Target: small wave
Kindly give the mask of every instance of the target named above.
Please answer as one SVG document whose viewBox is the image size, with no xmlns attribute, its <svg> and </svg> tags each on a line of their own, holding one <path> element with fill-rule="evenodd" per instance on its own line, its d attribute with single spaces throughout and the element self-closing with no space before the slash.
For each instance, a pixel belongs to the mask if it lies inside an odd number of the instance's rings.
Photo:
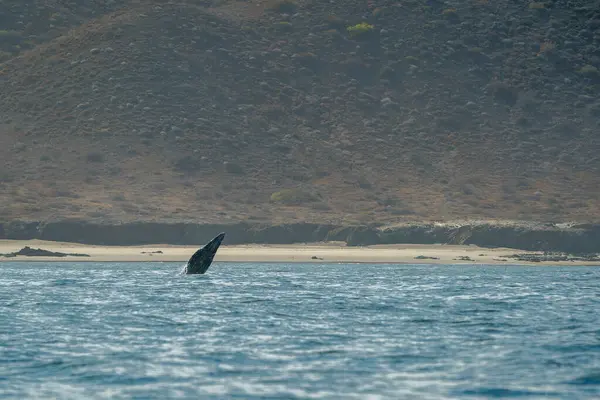
<svg viewBox="0 0 600 400">
<path fill-rule="evenodd" d="M 537 391 L 501 388 L 489 387 L 490 388 L 469 389 L 456 393 L 457 395 L 472 396 L 485 396 L 485 398 L 501 398 L 510 397 L 551 396 L 557 396 L 561 394 L 553 391 Z"/>
<path fill-rule="evenodd" d="M 273 300 L 269 299 L 249 299 L 247 300 L 241 300 L 240 303 L 245 304 L 259 303 L 264 302 L 269 302 Z"/>
<path fill-rule="evenodd" d="M 574 379 L 568 382 L 569 384 L 576 385 L 595 385 L 593 386 L 599 385 L 600 387 L 600 371 L 584 375 Z"/>
<path fill-rule="evenodd" d="M 77 280 L 73 279 L 64 278 L 62 279 L 57 279 L 51 282 L 49 286 L 64 286 L 71 285 L 79 283 Z"/>
<path fill-rule="evenodd" d="M 410 323 L 425 324 L 430 324 L 435 323 L 439 320 L 434 319 L 422 318 L 415 318 L 411 319 L 409 319 L 406 321 Z"/>
</svg>

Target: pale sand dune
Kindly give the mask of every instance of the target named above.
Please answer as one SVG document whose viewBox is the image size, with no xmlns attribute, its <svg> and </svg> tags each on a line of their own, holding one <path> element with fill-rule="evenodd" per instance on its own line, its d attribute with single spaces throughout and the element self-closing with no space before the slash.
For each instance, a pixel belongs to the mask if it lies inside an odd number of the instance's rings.
<svg viewBox="0 0 600 400">
<path fill-rule="evenodd" d="M 314 244 L 278 245 L 251 245 L 221 246 L 214 261 L 235 262 L 314 262 L 321 263 L 334 262 L 357 263 L 454 264 L 517 264 L 540 265 L 600 265 L 596 262 L 546 262 L 532 263 L 503 258 L 507 255 L 527 252 L 520 250 L 501 248 L 489 249 L 472 246 L 444 245 L 384 245 L 364 247 L 345 247 L 343 243 L 318 243 Z M 90 257 L 30 257 L 22 256 L 11 258 L 0 257 L 0 261 L 86 261 L 109 262 L 138 262 L 142 261 L 185 262 L 200 246 L 147 245 L 143 246 L 97 246 L 35 240 L 24 241 L 16 240 L 0 240 L 0 253 L 16 252 L 26 246 L 62 253 L 81 253 L 90 255 Z M 435 257 L 439 259 L 414 259 L 418 256 Z M 468 256 L 472 261 L 459 259 Z M 162 250 L 162 254 L 150 253 Z"/>
</svg>

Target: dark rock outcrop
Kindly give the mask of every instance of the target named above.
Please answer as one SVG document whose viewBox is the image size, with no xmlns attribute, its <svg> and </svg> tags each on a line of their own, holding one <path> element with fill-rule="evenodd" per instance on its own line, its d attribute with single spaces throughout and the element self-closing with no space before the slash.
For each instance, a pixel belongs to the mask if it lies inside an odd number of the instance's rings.
<svg viewBox="0 0 600 400">
<path fill-rule="evenodd" d="M 570 253 L 584 253 L 600 251 L 600 226 L 591 224 L 584 227 L 560 227 L 556 225 L 533 224 L 513 225 L 483 224 L 465 225 L 453 228 L 446 225 L 408 225 L 384 229 L 379 233 L 382 243 L 411 243 L 432 244 L 437 243 L 475 245 L 482 247 L 503 247 L 537 251 L 558 251 Z"/>
<path fill-rule="evenodd" d="M 83 257 L 89 257 L 89 255 L 80 253 L 70 253 L 54 252 L 38 248 L 36 249 L 26 246 L 19 251 L 5 254 L 0 254 L 2 256 L 10 258 L 18 256 L 48 257 L 64 257 L 68 256 Z"/>
<path fill-rule="evenodd" d="M 29 221 L 20 221 L 16 220 L 5 223 L 3 232 L 4 238 L 16 240 L 26 240 L 40 237 L 38 229 L 39 225 L 39 222 Z"/>
<path fill-rule="evenodd" d="M 407 224 L 390 227 L 321 225 L 317 224 L 294 224 L 268 225 L 244 223 L 224 224 L 208 224 L 143 222 L 115 225 L 107 225 L 78 221 L 68 221 L 45 223 L 12 221 L 4 224 L 5 229 L 0 231 L 0 239 L 26 240 L 35 239 L 70 242 L 95 245 L 134 245 L 157 244 L 194 245 L 207 242 L 218 231 L 228 232 L 227 244 L 286 244 L 328 241 L 341 241 L 350 246 L 364 246 L 380 244 L 449 244 L 476 245 L 482 247 L 505 247 L 532 251 L 561 252 L 575 254 L 600 253 L 600 224 L 584 224 L 569 226 L 525 223 L 519 224 L 504 224 L 477 223 L 460 225 L 444 224 Z"/>
</svg>

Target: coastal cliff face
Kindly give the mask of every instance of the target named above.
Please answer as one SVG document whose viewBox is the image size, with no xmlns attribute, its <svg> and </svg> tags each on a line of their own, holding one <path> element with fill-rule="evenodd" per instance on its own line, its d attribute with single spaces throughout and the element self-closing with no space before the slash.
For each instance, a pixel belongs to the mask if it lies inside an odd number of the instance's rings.
<svg viewBox="0 0 600 400">
<path fill-rule="evenodd" d="M 586 224 L 567 226 L 560 226 L 549 224 L 492 224 L 483 222 L 464 225 L 452 224 L 403 224 L 385 227 L 321 225 L 317 224 L 292 224 L 271 226 L 242 223 L 225 225 L 135 223 L 116 225 L 102 225 L 79 221 L 48 223 L 14 221 L 7 224 L 0 224 L 0 239 L 26 240 L 33 239 L 70 242 L 95 245 L 139 245 L 150 244 L 197 245 L 205 243 L 214 237 L 215 232 L 227 232 L 227 245 L 259 243 L 272 244 L 312 243 L 317 242 L 343 242 L 348 246 L 362 246 L 384 244 L 445 244 L 476 245 L 482 247 L 504 247 L 536 251 L 561 252 L 576 254 L 600 252 L 600 225 Z"/>
<path fill-rule="evenodd" d="M 109 227 L 115 225 L 122 240 L 147 235 L 142 227 L 166 223 L 174 227 L 186 222 L 240 227 L 240 237 L 277 241 L 289 234 L 279 226 L 290 223 L 338 226 L 474 219 L 589 222 L 600 216 L 600 0 L 551 0 L 542 2 L 486 1 L 305 0 L 69 1 L 62 6 L 46 0 L 0 0 L 0 221 L 6 222 L 4 236 L 18 235 L 11 221 L 58 221 L 41 230 L 52 237 L 64 237 L 69 218 L 85 221 L 85 234 L 110 239 Z M 243 226 L 271 226 L 274 233 L 254 233 Z M 368 231 L 353 231 L 352 238 L 373 236 Z M 169 239 L 185 233 L 165 234 Z"/>
</svg>

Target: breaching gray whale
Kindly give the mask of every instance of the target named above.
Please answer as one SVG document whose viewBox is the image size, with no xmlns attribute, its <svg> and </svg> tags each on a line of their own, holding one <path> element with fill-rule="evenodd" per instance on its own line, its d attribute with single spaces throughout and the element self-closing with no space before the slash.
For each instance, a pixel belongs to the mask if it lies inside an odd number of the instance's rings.
<svg viewBox="0 0 600 400">
<path fill-rule="evenodd" d="M 186 266 L 183 271 L 183 274 L 204 274 L 210 266 L 215 256 L 217 251 L 225 236 L 225 233 L 221 233 L 214 238 L 203 247 L 196 251 L 188 261 Z"/>
</svg>

